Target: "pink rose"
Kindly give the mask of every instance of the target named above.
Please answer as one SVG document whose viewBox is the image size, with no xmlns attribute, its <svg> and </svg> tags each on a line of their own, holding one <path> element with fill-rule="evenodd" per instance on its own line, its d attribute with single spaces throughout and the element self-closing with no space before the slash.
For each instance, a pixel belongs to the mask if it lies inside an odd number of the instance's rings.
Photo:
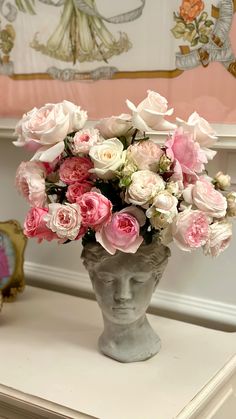
<svg viewBox="0 0 236 419">
<path fill-rule="evenodd" d="M 133 113 L 133 117 L 132 119 L 134 127 L 142 131 L 155 130 L 172 130 L 176 128 L 176 125 L 169 122 L 164 119 L 165 116 L 169 116 L 173 113 L 173 109 L 168 109 L 168 103 L 166 99 L 159 94 L 153 91 L 148 90 L 148 96 L 136 107 L 131 101 L 127 100 L 126 103 L 129 108 Z"/>
<path fill-rule="evenodd" d="M 224 220 L 225 221 L 216 222 L 210 225 L 210 233 L 209 238 L 204 247 L 204 251 L 205 255 L 210 255 L 214 257 L 217 256 L 226 249 L 229 245 L 230 241 L 232 237 L 232 224 Z"/>
<path fill-rule="evenodd" d="M 183 192 L 184 201 L 190 204 L 194 204 L 198 209 L 205 212 L 209 216 L 217 218 L 221 218 L 225 216 L 227 208 L 227 199 L 223 196 L 221 192 L 217 191 L 211 183 L 202 176 L 194 185 L 189 185 Z"/>
<path fill-rule="evenodd" d="M 108 199 L 103 195 L 99 193 L 95 192 L 86 192 L 81 196 L 77 199 L 77 203 L 80 207 L 81 215 L 82 219 L 82 223 L 84 226 L 91 227 L 96 230 L 100 229 L 102 226 L 106 225 L 110 222 L 112 213 L 112 204 L 109 199 Z"/>
<path fill-rule="evenodd" d="M 73 139 L 73 152 L 74 154 L 85 153 L 89 153 L 91 147 L 94 145 L 101 143 L 104 140 L 100 137 L 98 129 L 94 129 L 90 128 L 92 129 L 84 129 L 76 133 Z"/>
<path fill-rule="evenodd" d="M 140 223 L 138 220 L 142 211 L 134 207 L 131 207 L 134 211 L 129 212 L 129 207 L 128 207 L 121 211 L 113 214 L 111 221 L 108 225 L 103 227 L 101 230 L 96 232 L 96 240 L 106 249 L 109 254 L 115 254 L 117 250 L 127 253 L 135 253 L 143 241 L 143 237 L 139 235 L 140 231 Z"/>
<path fill-rule="evenodd" d="M 101 135 L 106 139 L 128 135 L 127 134 L 130 130 L 131 132 L 132 125 L 131 116 L 128 114 L 122 114 L 120 115 L 102 119 L 96 126 L 96 127 L 100 132 Z"/>
<path fill-rule="evenodd" d="M 93 165 L 90 159 L 86 157 L 72 157 L 64 160 L 60 167 L 59 172 L 59 176 L 62 181 L 67 184 L 71 184 L 77 182 L 81 182 L 86 179 L 88 179 L 90 175 L 89 171 L 93 166 Z"/>
<path fill-rule="evenodd" d="M 77 199 L 85 193 L 90 191 L 93 186 L 91 182 L 86 181 L 81 182 L 76 182 L 68 186 L 67 192 L 66 193 L 66 197 L 69 203 L 75 203 Z"/>
<path fill-rule="evenodd" d="M 65 205 L 57 203 L 49 204 L 49 209 L 48 213 L 45 217 L 46 225 L 50 230 L 56 233 L 59 238 L 66 240 L 75 240 L 78 236 L 81 226 L 81 218 L 80 209 L 79 205 L 75 204 L 65 204 Z"/>
<path fill-rule="evenodd" d="M 171 226 L 172 237 L 174 241 L 181 250 L 186 251 L 190 251 L 193 249 L 201 247 L 206 244 L 209 237 L 209 220 L 206 214 L 201 211 L 187 209 L 181 213 L 178 213 Z"/>
<path fill-rule="evenodd" d="M 24 224 L 24 234 L 29 238 L 34 238 L 34 237 L 38 239 L 38 242 L 40 242 L 44 239 L 50 241 L 54 239 L 58 238 L 57 235 L 47 228 L 46 224 L 45 217 L 48 213 L 48 209 L 46 208 L 32 208 L 28 211 Z"/>
<path fill-rule="evenodd" d="M 129 161 L 130 157 L 139 170 L 150 170 L 156 172 L 157 170 L 160 158 L 163 154 L 163 152 L 159 146 L 150 140 L 145 140 L 147 141 L 142 141 L 130 146 L 127 151 L 127 158 Z"/>
<path fill-rule="evenodd" d="M 19 166 L 16 173 L 16 187 L 22 196 L 23 196 L 27 199 L 31 206 L 38 207 L 43 207 L 47 199 L 45 188 L 45 182 L 46 170 L 42 164 L 38 162 L 32 161 L 27 162 L 22 162 Z"/>
<path fill-rule="evenodd" d="M 201 173 L 204 168 L 204 164 L 208 161 L 203 150 L 202 151 L 198 143 L 194 141 L 191 134 L 183 132 L 183 128 L 178 128 L 166 142 L 165 144 L 167 157 L 168 157 L 175 163 L 174 168 L 175 172 L 182 180 L 183 174 L 194 175 L 196 176 L 196 173 Z"/>
</svg>

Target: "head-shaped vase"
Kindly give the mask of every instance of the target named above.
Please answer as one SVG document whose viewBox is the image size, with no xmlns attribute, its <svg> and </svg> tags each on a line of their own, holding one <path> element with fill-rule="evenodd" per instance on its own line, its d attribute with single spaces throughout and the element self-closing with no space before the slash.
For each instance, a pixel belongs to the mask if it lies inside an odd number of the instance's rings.
<svg viewBox="0 0 236 419">
<path fill-rule="evenodd" d="M 170 255 L 170 250 L 157 240 L 148 245 L 143 243 L 139 248 L 138 251 L 134 254 L 117 251 L 114 255 L 110 255 L 99 243 L 92 243 L 86 244 L 81 255 L 84 264 L 89 273 L 95 293 L 97 301 L 102 311 L 104 322 L 104 330 L 99 339 L 99 348 L 101 352 L 108 356 L 121 362 L 128 362 L 141 361 L 149 358 L 156 354 L 160 348 L 160 339 L 149 323 L 146 316 L 146 312 L 153 293 L 163 273 Z"/>
</svg>

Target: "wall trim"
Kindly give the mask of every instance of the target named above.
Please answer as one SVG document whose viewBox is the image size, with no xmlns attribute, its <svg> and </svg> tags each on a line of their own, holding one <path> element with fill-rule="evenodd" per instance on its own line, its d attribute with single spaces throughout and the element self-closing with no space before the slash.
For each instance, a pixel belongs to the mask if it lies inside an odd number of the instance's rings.
<svg viewBox="0 0 236 419">
<path fill-rule="evenodd" d="M 174 313 L 186 318 L 206 320 L 218 324 L 222 324 L 236 327 L 236 305 L 211 300 L 172 292 L 161 289 L 157 287 L 157 289 L 153 296 L 150 306 L 151 311 L 158 310 L 158 314 L 165 313 Z M 79 295 L 85 293 L 94 295 L 88 275 L 83 273 L 79 273 L 75 271 L 56 268 L 52 266 L 44 265 L 26 261 L 24 266 L 26 278 L 30 285 L 38 285 L 44 288 L 49 288 L 55 291 L 59 291 L 63 290 L 64 293 L 75 295 Z"/>
<path fill-rule="evenodd" d="M 218 150 L 236 150 L 236 124 L 211 124 L 217 133 L 218 137 L 218 141 L 215 144 L 213 148 Z M 16 138 L 14 131 L 16 124 L 19 119 L 13 118 L 0 118 L 0 140 L 15 140 Z M 158 132 L 152 131 L 154 132 L 147 132 L 147 134 L 150 138 L 155 140 L 157 143 L 162 144 L 165 140 L 168 133 L 166 132 Z M 98 120 L 90 120 L 86 122 L 89 127 L 95 125 Z"/>
</svg>

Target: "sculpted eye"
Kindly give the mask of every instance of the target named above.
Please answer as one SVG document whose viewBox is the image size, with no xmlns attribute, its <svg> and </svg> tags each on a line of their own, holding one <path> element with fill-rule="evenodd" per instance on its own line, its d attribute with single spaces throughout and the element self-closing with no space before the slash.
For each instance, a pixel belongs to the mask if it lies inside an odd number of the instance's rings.
<svg viewBox="0 0 236 419">
<path fill-rule="evenodd" d="M 139 278 L 138 276 L 136 277 L 131 278 L 131 280 L 133 283 L 142 284 L 146 282 L 146 278 L 141 276 Z"/>
<path fill-rule="evenodd" d="M 114 282 L 114 277 L 113 279 L 112 275 L 104 275 L 100 274 L 98 277 L 99 281 L 100 281 L 105 284 L 110 284 Z"/>
</svg>

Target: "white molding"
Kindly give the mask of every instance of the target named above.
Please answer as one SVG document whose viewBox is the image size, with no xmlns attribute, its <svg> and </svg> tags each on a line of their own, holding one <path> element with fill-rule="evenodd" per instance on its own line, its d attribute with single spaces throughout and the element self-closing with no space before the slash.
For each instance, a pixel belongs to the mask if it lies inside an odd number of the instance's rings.
<svg viewBox="0 0 236 419">
<path fill-rule="evenodd" d="M 210 381 L 193 399 L 178 415 L 175 419 L 201 418 L 212 418 L 216 417 L 212 415 L 213 411 L 209 412 L 209 416 L 205 416 L 204 413 L 208 413 L 204 409 L 208 407 L 210 403 L 221 389 L 224 389 L 224 396 L 220 400 L 220 405 L 222 405 L 231 395 L 234 396 L 234 390 L 232 385 L 225 386 L 236 371 L 236 356 L 233 356 L 231 359 Z M 214 413 L 218 413 L 217 412 L 219 405 L 217 404 L 215 399 L 214 407 L 217 409 L 214 409 Z"/>
<path fill-rule="evenodd" d="M 214 322 L 231 326 L 236 326 L 236 305 L 221 302 L 172 292 L 158 288 L 157 289 L 153 296 L 150 306 L 151 309 L 157 309 L 164 312 L 181 314 L 187 318 L 208 320 Z M 40 285 L 40 286 L 58 291 L 63 290 L 63 292 L 70 294 L 78 294 L 84 292 L 91 294 L 93 291 L 91 283 L 87 274 L 77 272 L 69 270 L 61 269 L 51 266 L 38 264 L 25 261 L 25 272 L 26 278 L 30 279 L 30 283 L 32 286 L 35 279 Z"/>
<path fill-rule="evenodd" d="M 216 143 L 213 148 L 218 150 L 232 150 L 236 149 L 236 124 L 211 124 L 217 133 L 218 137 L 218 141 Z M 14 129 L 16 124 L 18 120 L 17 118 L 0 118 L 0 140 L 12 140 L 16 139 L 14 133 Z M 157 132 L 153 131 L 151 132 L 147 132 L 147 134 L 151 139 L 155 139 L 155 143 L 156 142 L 162 145 L 165 140 L 168 132 Z M 92 126 L 96 124 L 97 120 L 89 120 L 87 124 Z"/>
</svg>

